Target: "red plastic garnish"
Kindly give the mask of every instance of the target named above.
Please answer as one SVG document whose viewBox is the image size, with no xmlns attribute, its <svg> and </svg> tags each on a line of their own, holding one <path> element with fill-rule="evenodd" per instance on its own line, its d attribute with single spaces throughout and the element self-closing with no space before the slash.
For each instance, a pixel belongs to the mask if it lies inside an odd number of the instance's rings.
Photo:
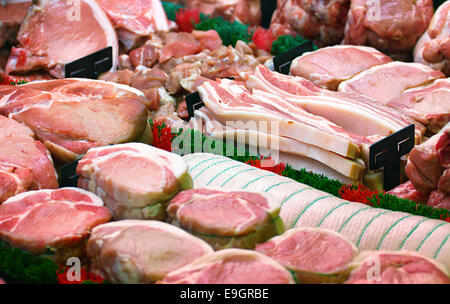
<svg viewBox="0 0 450 304">
<path fill-rule="evenodd" d="M 254 31 L 253 35 L 252 40 L 258 49 L 261 49 L 267 52 L 270 52 L 272 48 L 272 45 L 275 39 L 271 31 L 267 29 L 261 28 L 263 27 L 258 27 L 258 29 Z"/>
<path fill-rule="evenodd" d="M 440 216 L 441 220 L 445 221 L 450 223 L 450 215 L 448 212 L 446 216 L 442 215 Z"/>
<path fill-rule="evenodd" d="M 339 195 L 342 199 L 354 202 L 362 203 L 373 207 L 374 205 L 370 199 L 377 198 L 377 206 L 381 200 L 378 196 L 378 191 L 374 190 L 370 190 L 370 189 L 361 184 L 356 187 L 350 184 L 346 184 L 341 187 L 339 191 Z"/>
<path fill-rule="evenodd" d="M 104 278 L 102 276 L 91 273 L 86 271 L 84 267 L 81 267 L 80 276 L 81 281 L 69 281 L 67 273 L 70 268 L 67 266 L 62 266 L 57 272 L 57 277 L 59 284 L 81 284 L 85 282 L 87 282 L 101 284 L 104 282 Z"/>
<path fill-rule="evenodd" d="M 0 85 L 14 85 L 16 81 L 15 79 L 7 75 L 4 75 L 0 74 Z"/>
<path fill-rule="evenodd" d="M 270 157 L 266 158 L 262 156 L 261 157 L 260 159 L 251 159 L 245 162 L 245 163 L 257 168 L 258 168 L 275 173 L 279 175 L 282 175 L 286 167 L 286 165 L 282 163 L 275 164 L 275 163 Z"/>
<path fill-rule="evenodd" d="M 197 9 L 181 9 L 176 12 L 176 22 L 180 31 L 191 33 L 194 29 L 194 25 L 200 22 L 200 11 Z"/>
<path fill-rule="evenodd" d="M 170 152 L 172 151 L 172 142 L 173 138 L 177 136 L 177 134 L 172 133 L 172 129 L 169 127 L 167 127 L 163 121 L 156 121 L 151 125 L 153 141 L 152 145 L 160 149 Z"/>
</svg>

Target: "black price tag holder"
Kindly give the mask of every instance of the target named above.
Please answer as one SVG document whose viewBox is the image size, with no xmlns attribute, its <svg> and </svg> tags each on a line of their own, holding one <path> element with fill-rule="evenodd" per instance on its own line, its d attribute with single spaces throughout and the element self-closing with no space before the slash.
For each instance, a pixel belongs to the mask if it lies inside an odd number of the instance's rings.
<svg viewBox="0 0 450 304">
<path fill-rule="evenodd" d="M 76 173 L 76 170 L 79 160 L 78 160 L 71 162 L 60 167 L 60 176 L 61 174 L 60 183 L 60 187 L 77 187 L 77 185 L 79 177 Z"/>
<path fill-rule="evenodd" d="M 205 105 L 202 100 L 200 95 L 197 91 L 186 96 L 186 101 L 189 118 L 193 118 L 194 116 L 194 111 L 199 109 Z"/>
<path fill-rule="evenodd" d="M 289 75 L 290 71 L 290 67 L 293 60 L 298 57 L 304 54 L 304 53 L 314 51 L 314 45 L 312 41 L 308 41 L 304 43 L 283 53 L 278 55 L 273 58 L 274 70 L 277 72 L 287 75 Z"/>
<path fill-rule="evenodd" d="M 414 146 L 415 140 L 415 125 L 412 124 L 375 143 L 370 146 L 369 163 L 369 169 L 373 171 L 384 167 L 384 190 L 388 191 L 394 188 L 400 184 L 400 160 L 402 156 L 410 152 Z"/>
<path fill-rule="evenodd" d="M 261 23 L 262 27 L 266 28 L 266 29 L 270 27 L 271 21 L 273 14 L 276 9 L 277 5 L 277 1 L 275 0 L 264 0 L 262 1 L 261 2 Z"/>
<path fill-rule="evenodd" d="M 110 70 L 113 65 L 113 50 L 111 46 L 108 47 L 74 61 L 65 65 L 65 78 L 80 78 L 97 79 L 99 75 Z"/>
</svg>

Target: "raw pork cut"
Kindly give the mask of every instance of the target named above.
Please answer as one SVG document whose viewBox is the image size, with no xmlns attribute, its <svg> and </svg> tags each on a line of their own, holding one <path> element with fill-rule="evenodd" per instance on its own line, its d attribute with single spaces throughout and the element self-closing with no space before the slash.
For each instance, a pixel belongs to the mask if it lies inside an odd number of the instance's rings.
<svg viewBox="0 0 450 304">
<path fill-rule="evenodd" d="M 192 188 L 191 178 L 187 172 L 187 165 L 181 157 L 175 154 L 164 151 L 142 143 L 130 143 L 90 149 L 80 161 L 77 167 L 77 173 L 80 177 L 78 182 L 80 187 L 93 192 L 100 196 L 104 201 L 106 206 L 112 211 L 114 219 L 123 219 L 128 218 L 164 220 L 166 215 L 166 202 L 181 190 Z"/>
<path fill-rule="evenodd" d="M 356 246 L 338 233 L 324 229 L 303 227 L 290 229 L 280 236 L 273 238 L 267 242 L 256 246 L 255 250 L 264 254 L 276 260 L 288 269 L 295 273 L 298 283 L 339 283 L 346 280 L 350 272 L 350 265 L 357 252 Z"/>
<path fill-rule="evenodd" d="M 262 122 L 266 122 L 266 132 L 274 133 L 279 130 L 279 135 L 287 137 L 326 149 L 334 152 L 340 155 L 354 159 L 358 156 L 361 138 L 346 131 L 322 117 L 313 115 L 298 107 L 294 107 L 279 96 L 261 91 L 261 92 L 251 94 L 246 87 L 242 83 L 225 79 L 220 79 L 216 81 L 207 81 L 197 88 L 203 101 L 208 108 L 223 124 L 227 121 L 241 121 L 253 123 Z M 275 131 L 271 129 L 275 122 L 279 129 Z"/>
<path fill-rule="evenodd" d="M 428 199 L 427 195 L 423 194 L 417 190 L 414 186 L 411 181 L 408 181 L 404 183 L 387 192 L 388 193 L 396 196 L 403 199 L 406 199 L 420 203 L 426 204 Z"/>
<path fill-rule="evenodd" d="M 182 2 L 190 9 L 197 9 L 206 15 L 210 15 L 214 17 L 220 16 L 230 21 L 237 21 L 245 24 L 256 25 L 254 26 L 260 25 L 261 15 L 261 1 L 265 0 L 183 0 Z"/>
<path fill-rule="evenodd" d="M 405 59 L 409 58 L 410 54 L 419 38 L 425 31 L 433 15 L 433 0 L 419 0 L 415 1 L 409 0 L 352 0 L 347 23 L 345 27 L 345 33 L 344 44 L 365 45 L 373 46 L 383 52 L 394 56 L 398 59 Z"/>
<path fill-rule="evenodd" d="M 15 247 L 28 250 L 35 253 L 44 254 L 49 251 L 54 254 L 55 259 L 60 260 L 65 257 L 82 256 L 85 251 L 85 242 L 89 236 L 92 228 L 100 224 L 107 222 L 112 218 L 108 209 L 104 207 L 101 199 L 95 195 L 82 189 L 72 188 L 62 188 L 55 190 L 45 190 L 31 191 L 19 194 L 5 201 L 0 207 L 0 238 Z"/>
<path fill-rule="evenodd" d="M 450 211 L 450 194 L 446 193 L 439 190 L 432 191 L 427 202 L 427 205 L 434 208 L 441 208 Z"/>
<path fill-rule="evenodd" d="M 357 256 L 351 266 L 352 272 L 350 277 L 346 284 L 450 284 L 450 279 L 445 266 L 432 259 L 426 257 L 414 252 L 402 251 L 366 251 Z"/>
<path fill-rule="evenodd" d="M 386 104 L 390 107 L 396 108 L 406 113 L 411 117 L 423 124 L 431 134 L 435 134 L 450 121 L 450 78 L 438 79 L 428 85 L 410 89 L 403 92 L 399 97 L 395 98 Z"/>
<path fill-rule="evenodd" d="M 128 50 L 132 49 L 137 44 L 140 39 L 144 39 L 152 33 L 155 32 L 169 32 L 169 23 L 160 0 L 95 0 L 106 13 L 117 30 L 119 39 Z"/>
<path fill-rule="evenodd" d="M 7 0 L 0 3 L 0 48 L 7 42 L 13 44 L 15 43 L 19 28 L 25 18 L 25 17 L 32 2 L 31 0 Z"/>
<path fill-rule="evenodd" d="M 223 188 L 198 188 L 191 190 L 183 191 L 177 195 L 169 202 L 167 210 L 171 223 L 184 229 L 196 236 L 205 240 L 216 250 L 227 248 L 236 248 L 253 249 L 256 244 L 267 240 L 284 232 L 284 224 L 279 217 L 280 203 L 270 196 L 264 193 L 230 191 Z"/>
<path fill-rule="evenodd" d="M 443 71 L 448 76 L 450 76 L 450 1 L 447 1 L 441 5 L 435 13 L 428 27 L 428 29 L 419 40 L 414 50 L 414 61 L 417 62 L 426 64 L 435 69 Z"/>
<path fill-rule="evenodd" d="M 450 178 L 449 173 L 443 174 L 444 170 L 450 168 L 450 141 L 450 123 L 448 123 L 440 132 L 432 137 L 423 144 L 415 146 L 410 152 L 405 170 L 407 175 L 416 189 L 426 195 L 437 188 L 439 183 L 443 187 L 439 189 L 444 192 L 450 193 L 450 187 L 445 187 L 449 185 L 448 179 Z"/>
<path fill-rule="evenodd" d="M 353 180 L 360 180 L 365 172 L 366 167 L 357 161 L 346 158 L 332 152 L 313 145 L 295 140 L 287 137 L 279 136 L 252 129 L 245 129 L 245 126 L 239 124 L 233 127 L 228 127 L 219 122 L 206 106 L 194 112 L 194 117 L 188 122 L 191 128 L 201 131 L 209 136 L 222 140 L 234 140 L 241 144 L 246 144 L 252 147 L 257 147 L 260 151 L 270 149 L 288 153 L 293 155 L 296 160 L 298 160 L 298 156 L 305 157 L 310 161 L 314 159 L 326 165 L 330 168 Z M 289 164 L 293 165 L 292 159 Z"/>
<path fill-rule="evenodd" d="M 112 25 L 105 14 L 94 0 L 79 0 L 75 1 L 63 0 L 37 0 L 31 8 L 20 29 L 18 36 L 19 47 L 13 48 L 6 67 L 6 73 L 17 72 L 26 72 L 41 69 L 48 70 L 53 77 L 64 78 L 64 65 L 109 46 L 113 46 L 113 66 L 111 70 L 115 69 L 117 64 L 118 48 L 117 36 Z"/>
<path fill-rule="evenodd" d="M 261 65 L 256 68 L 254 73 L 247 73 L 245 77 L 246 79 L 246 86 L 251 89 L 256 89 L 274 93 L 284 98 L 290 103 L 296 107 L 300 107 L 313 114 L 324 117 L 348 131 L 365 137 L 364 141 L 366 144 L 374 142 L 382 136 L 387 136 L 415 122 L 402 113 L 383 105 L 376 101 L 358 94 L 348 93 L 334 92 L 320 88 L 311 82 L 301 77 L 296 77 L 273 72 Z M 420 123 L 416 123 L 416 142 L 420 143 L 425 129 Z"/>
<path fill-rule="evenodd" d="M 127 86 L 95 80 L 77 79 L 66 79 L 62 80 L 38 81 L 15 87 L 10 86 L 0 88 L 0 114 L 5 115 L 27 125 L 46 146 L 57 160 L 67 162 L 75 159 L 92 147 L 131 141 L 137 139 L 145 129 L 146 123 L 147 108 L 145 104 L 147 100 L 142 92 Z"/>
<path fill-rule="evenodd" d="M 264 255 L 254 251 L 239 249 L 224 249 L 198 259 L 184 267 L 168 274 L 160 283 L 171 284 L 290 284 L 294 283 L 292 276 L 284 267 L 274 260 Z"/>
<path fill-rule="evenodd" d="M 22 192 L 33 190 L 48 188 L 49 189 L 58 188 L 58 184 L 55 170 L 53 166 L 53 162 L 48 151 L 41 142 L 34 140 L 34 133 L 27 127 L 11 119 L 0 116 L 0 204 L 10 197 Z"/>
<path fill-rule="evenodd" d="M 277 3 L 277 8 L 272 17 L 270 29 L 275 36 L 286 35 L 299 35 L 308 39 L 313 39 L 315 43 L 319 46 L 338 44 L 344 36 L 344 29 L 350 4 L 350 0 L 279 0 Z"/>
<path fill-rule="evenodd" d="M 406 63 L 397 61 L 373 67 L 359 74 L 348 80 L 341 83 L 338 88 L 339 91 L 349 93 L 357 93 L 374 99 L 384 104 L 401 95 L 404 90 L 414 87 L 430 83 L 436 79 L 446 77 L 442 72 L 436 71 L 429 67 L 418 63 Z"/>
<path fill-rule="evenodd" d="M 336 91 L 340 83 L 369 68 L 393 61 L 387 56 L 373 48 L 367 47 L 343 45 L 327 47 L 313 52 L 308 52 L 297 58 L 292 62 L 290 70 L 291 75 L 303 77 L 327 89 Z"/>
<path fill-rule="evenodd" d="M 87 247 L 87 254 L 90 259 L 92 271 L 99 271 L 105 279 L 113 283 L 135 284 L 140 283 L 152 283 L 163 278 L 168 273 L 180 268 L 205 255 L 211 254 L 213 250 L 207 243 L 174 226 L 162 222 L 138 220 L 124 220 L 101 225 L 93 229 Z"/>
</svg>

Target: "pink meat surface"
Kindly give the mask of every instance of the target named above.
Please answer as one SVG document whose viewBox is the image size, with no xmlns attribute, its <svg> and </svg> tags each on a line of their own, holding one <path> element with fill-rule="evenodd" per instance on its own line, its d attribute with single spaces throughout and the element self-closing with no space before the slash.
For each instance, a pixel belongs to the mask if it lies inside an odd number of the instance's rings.
<svg viewBox="0 0 450 304">
<path fill-rule="evenodd" d="M 204 49 L 208 49 L 212 51 L 217 49 L 221 47 L 222 45 L 222 40 L 219 35 L 215 30 L 201 31 L 195 31 L 195 29 L 192 33 L 195 39 L 197 39 L 200 43 Z"/>
<path fill-rule="evenodd" d="M 45 189 L 53 189 L 58 187 L 58 184 L 55 170 L 53 166 L 53 162 L 48 151 L 41 142 L 34 140 L 34 134 L 29 128 L 11 119 L 0 116 L 0 152 L 0 204 L 10 197 L 22 192 L 30 190 Z"/>
<path fill-rule="evenodd" d="M 139 137 L 144 130 L 147 111 L 145 104 L 147 101 L 142 92 L 129 87 L 103 81 L 79 79 L 65 79 L 48 81 L 34 82 L 16 87 L 6 87 L 0 88 L 0 114 L 6 115 L 28 126 L 49 149 L 55 158 L 63 162 L 73 160 L 79 155 L 84 153 L 91 147 L 116 143 L 133 140 Z"/>
<path fill-rule="evenodd" d="M 402 184 L 387 192 L 400 198 L 405 199 L 411 200 L 419 203 L 426 204 L 428 199 L 427 195 L 425 195 L 418 191 L 414 186 L 411 181 Z"/>
<path fill-rule="evenodd" d="M 179 33 L 171 32 L 165 35 L 165 43 L 164 47 L 160 50 L 159 62 L 163 63 L 174 57 L 178 58 L 199 53 L 203 49 L 201 43 L 195 39 L 193 35 L 189 33 L 181 32 Z"/>
<path fill-rule="evenodd" d="M 375 49 L 367 47 L 351 46 L 334 46 L 320 49 L 314 52 L 307 53 L 295 59 L 292 64 L 290 70 L 291 75 L 304 77 L 325 88 L 336 91 L 339 83 L 365 70 L 374 66 L 383 64 L 393 61 L 388 57 Z"/>
<path fill-rule="evenodd" d="M 179 221 L 182 227 L 194 232 L 219 236 L 239 236 L 254 232 L 257 227 L 267 223 L 271 218 L 270 213 L 275 207 L 270 205 L 267 197 L 261 194 L 242 191 L 228 191 L 216 189 L 194 189 L 181 192 L 171 200 L 167 209 L 169 216 Z"/>
<path fill-rule="evenodd" d="M 433 15 L 433 0 L 421 0 L 417 1 L 405 0 L 381 0 L 377 1 L 365 0 L 352 0 L 345 31 L 344 44 L 368 45 L 376 48 L 385 53 L 407 58 L 414 47 L 417 41 L 426 29 Z"/>
<path fill-rule="evenodd" d="M 385 104 L 401 95 L 407 89 L 431 83 L 433 80 L 445 77 L 443 73 L 432 69 L 425 65 L 414 63 L 406 63 L 397 61 L 381 65 L 375 66 L 359 74 L 348 80 L 341 83 L 338 88 L 339 92 L 354 93 L 366 96 Z"/>
<path fill-rule="evenodd" d="M 106 13 L 116 29 L 117 29 L 119 38 L 127 49 L 131 49 L 136 43 L 138 38 L 147 36 L 155 32 L 169 32 L 169 23 L 160 0 L 95 0 Z"/>
<path fill-rule="evenodd" d="M 92 53 L 109 46 L 113 47 L 113 69 L 117 66 L 118 44 L 115 31 L 107 17 L 94 0 L 83 0 L 74 2 L 54 0 L 39 0 L 33 5 L 19 31 L 18 38 L 19 46 L 13 48 L 6 67 L 6 73 L 17 72 L 26 72 L 41 69 L 48 71 L 55 77 L 64 78 L 64 65 Z"/>
<path fill-rule="evenodd" d="M 17 1 L 9 1 L 0 5 L 0 47 L 4 45 L 5 42 L 15 43 L 18 31 L 20 26 L 25 18 L 32 1 L 28 0 L 21 0 Z"/>
<path fill-rule="evenodd" d="M 427 205 L 436 208 L 441 208 L 446 209 L 450 211 L 450 195 L 448 192 L 444 192 L 439 190 L 432 191 L 427 202 Z"/>
<path fill-rule="evenodd" d="M 80 176 L 79 186 L 96 193 L 105 201 L 105 205 L 112 210 L 114 218 L 134 218 L 129 213 L 135 208 L 141 208 L 168 200 L 182 188 L 182 179 L 186 176 L 187 166 L 180 156 L 140 143 L 130 143 L 108 147 L 102 147 L 89 150 L 79 162 L 76 173 Z"/>
<path fill-rule="evenodd" d="M 445 162 L 449 157 L 450 151 L 448 147 L 450 146 L 449 134 L 450 130 L 450 122 L 437 134 L 432 137 L 422 144 L 415 146 L 409 155 L 405 171 L 415 188 L 425 195 L 436 189 L 445 169 L 449 165 Z M 445 187 L 448 174 L 447 172 L 440 184 Z M 449 189 L 442 189 L 447 191 Z"/>
<path fill-rule="evenodd" d="M 274 238 L 262 244 L 257 245 L 255 250 L 264 254 L 276 260 L 290 270 L 322 274 L 332 274 L 346 269 L 356 254 L 356 247 L 338 234 L 323 230 L 317 230 L 306 228 L 294 229 L 289 230 L 282 235 Z"/>
<path fill-rule="evenodd" d="M 159 221 L 125 220 L 101 225 L 93 229 L 87 248 L 87 253 L 92 263 L 93 270 L 99 270 L 105 278 L 115 283 L 152 283 L 163 278 L 168 273 L 182 267 L 203 256 L 213 252 L 212 248 L 205 242 L 174 226 Z"/>
<path fill-rule="evenodd" d="M 450 76 L 450 2 L 446 1 L 437 9 L 428 27 L 428 29 L 419 40 L 414 50 L 414 61 L 426 64 L 436 69 L 443 71 L 448 76 Z"/>
<path fill-rule="evenodd" d="M 411 117 L 425 125 L 430 132 L 436 133 L 450 121 L 450 78 L 438 79 L 426 86 L 409 89 L 405 91 L 399 96 L 388 102 L 387 105 L 405 112 Z"/>
<path fill-rule="evenodd" d="M 108 209 L 104 207 L 101 199 L 90 192 L 75 188 L 63 188 L 56 190 L 45 190 L 31 191 L 14 196 L 0 205 L 0 238 L 10 243 L 16 247 L 39 253 L 45 252 L 47 247 L 60 248 L 67 248 L 79 246 L 82 241 L 88 237 L 92 228 L 100 224 L 107 222 L 112 218 Z"/>
<path fill-rule="evenodd" d="M 446 273 L 431 260 L 414 253 L 388 252 L 374 252 L 363 254 L 365 256 L 359 260 L 349 279 L 346 283 L 349 284 L 450 284 L 450 279 Z M 374 271 L 374 265 L 380 265 L 379 271 Z"/>
<path fill-rule="evenodd" d="M 212 254 L 205 256 L 182 268 L 176 271 L 170 273 L 159 283 L 174 284 L 288 284 L 293 283 L 293 279 L 290 273 L 276 261 L 262 254 L 253 251 L 238 249 L 228 249 L 218 251 Z"/>
</svg>

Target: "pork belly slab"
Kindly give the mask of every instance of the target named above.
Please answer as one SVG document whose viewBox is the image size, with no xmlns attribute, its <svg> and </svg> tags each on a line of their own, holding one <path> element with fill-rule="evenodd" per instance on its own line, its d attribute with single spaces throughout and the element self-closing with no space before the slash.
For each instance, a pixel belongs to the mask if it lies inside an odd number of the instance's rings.
<svg viewBox="0 0 450 304">
<path fill-rule="evenodd" d="M 403 128 L 412 123 L 416 124 L 416 142 L 420 143 L 425 129 L 421 124 L 416 122 L 400 111 L 388 107 L 370 98 L 365 97 L 359 94 L 349 93 L 333 92 L 329 90 L 323 89 L 304 78 L 286 75 L 270 71 L 268 68 L 261 65 L 256 68 L 254 73 L 245 73 L 246 86 L 250 89 L 271 92 L 282 97 L 293 106 L 302 108 L 315 115 L 321 116 L 338 125 L 347 131 L 362 136 L 362 142 L 369 143 L 378 140 L 370 136 L 387 136 Z"/>
<path fill-rule="evenodd" d="M 158 149 L 146 144 L 138 143 L 124 144 L 90 149 L 80 161 L 77 167 L 77 173 L 80 177 L 78 186 L 82 188 L 94 192 L 104 200 L 106 206 L 112 211 L 114 219 L 153 219 L 164 220 L 166 216 L 166 203 L 181 190 L 192 188 L 191 178 L 187 172 L 187 165 L 180 156 Z"/>
<path fill-rule="evenodd" d="M 50 154 L 44 145 L 40 142 L 34 139 L 34 133 L 27 127 L 13 120 L 0 115 L 0 204 L 10 197 L 29 190 L 48 189 L 53 189 L 58 187 L 57 177 Z"/>
<path fill-rule="evenodd" d="M 204 241 L 172 225 L 157 221 L 133 220 L 123 220 L 100 225 L 93 229 L 92 233 L 87 246 L 87 253 L 91 263 L 91 271 L 100 272 L 105 279 L 113 283 L 131 284 L 144 283 L 153 283 L 164 278 L 164 276 L 204 256 L 212 253 L 213 249 Z"/>
<path fill-rule="evenodd" d="M 158 283 L 169 284 L 294 284 L 292 274 L 276 261 L 260 253 L 253 251 L 241 249 L 225 249 L 202 257 L 189 264 L 182 268 L 168 274 Z"/>
<path fill-rule="evenodd" d="M 316 160 L 345 176 L 353 180 L 360 180 L 362 177 L 366 168 L 364 164 L 344 157 L 325 149 L 286 137 L 265 133 L 256 129 L 245 129 L 243 125 L 237 125 L 232 127 L 221 124 L 206 106 L 194 112 L 194 118 L 191 119 L 190 126 L 196 130 L 201 130 L 208 135 L 221 140 L 228 140 L 233 139 L 242 144 L 247 144 L 262 151 L 276 150 L 297 156 L 306 157 Z"/>
<path fill-rule="evenodd" d="M 110 82 L 82 79 L 66 79 L 62 80 L 38 81 L 15 87 L 7 86 L 0 88 L 0 113 L 28 126 L 47 147 L 57 161 L 68 162 L 76 159 L 92 147 L 132 141 L 140 137 L 146 126 L 147 109 L 146 105 L 147 101 L 143 93 L 130 87 Z"/>
<path fill-rule="evenodd" d="M 207 81 L 197 88 L 205 104 L 223 124 L 227 121 L 262 122 L 267 122 L 267 132 L 271 132 L 272 125 L 271 121 L 278 124 L 279 135 L 287 137 L 332 151 L 340 155 L 355 159 L 359 153 L 359 144 L 361 139 L 359 137 L 347 132 L 340 127 L 322 117 L 311 114 L 300 108 L 291 105 L 279 96 L 262 91 L 251 94 L 249 90 L 245 87 L 243 83 L 224 79 L 216 81 Z"/>
<path fill-rule="evenodd" d="M 67 1 L 53 0 L 40 0 L 34 2 L 25 19 L 19 31 L 18 38 L 19 46 L 12 49 L 6 68 L 6 73 L 17 72 L 26 72 L 41 69 L 48 71 L 55 78 L 64 78 L 64 65 L 85 56 L 100 50 L 109 46 L 113 46 L 113 66 L 111 70 L 115 69 L 117 65 L 118 49 L 117 35 L 106 15 L 94 0 Z"/>
<path fill-rule="evenodd" d="M 184 229 L 196 236 L 205 240 L 215 249 L 236 248 L 253 249 L 255 245 L 284 232 L 284 225 L 279 216 L 281 204 L 268 194 L 243 191 L 230 191 L 225 188 L 209 187 L 189 190 L 181 192 L 169 202 L 167 210 L 171 223 Z"/>
<path fill-rule="evenodd" d="M 74 256 L 83 256 L 85 249 L 84 241 L 88 239 L 92 228 L 100 224 L 107 222 L 111 219 L 110 211 L 104 207 L 101 199 L 92 193 L 76 188 L 63 188 L 55 190 L 45 190 L 31 191 L 14 196 L 0 205 L 0 238 L 15 247 L 25 249 L 38 254 L 48 253 L 49 249 L 57 260 Z M 67 260 L 61 260 L 65 264 Z"/>
<path fill-rule="evenodd" d="M 290 70 L 291 75 L 296 76 L 300 76 L 309 80 L 327 89 L 336 91 L 341 82 L 348 79 L 369 68 L 386 63 L 391 62 L 392 59 L 375 49 L 370 47 L 343 45 L 327 47 L 313 52 L 308 52 L 298 57 L 292 62 Z"/>
</svg>

